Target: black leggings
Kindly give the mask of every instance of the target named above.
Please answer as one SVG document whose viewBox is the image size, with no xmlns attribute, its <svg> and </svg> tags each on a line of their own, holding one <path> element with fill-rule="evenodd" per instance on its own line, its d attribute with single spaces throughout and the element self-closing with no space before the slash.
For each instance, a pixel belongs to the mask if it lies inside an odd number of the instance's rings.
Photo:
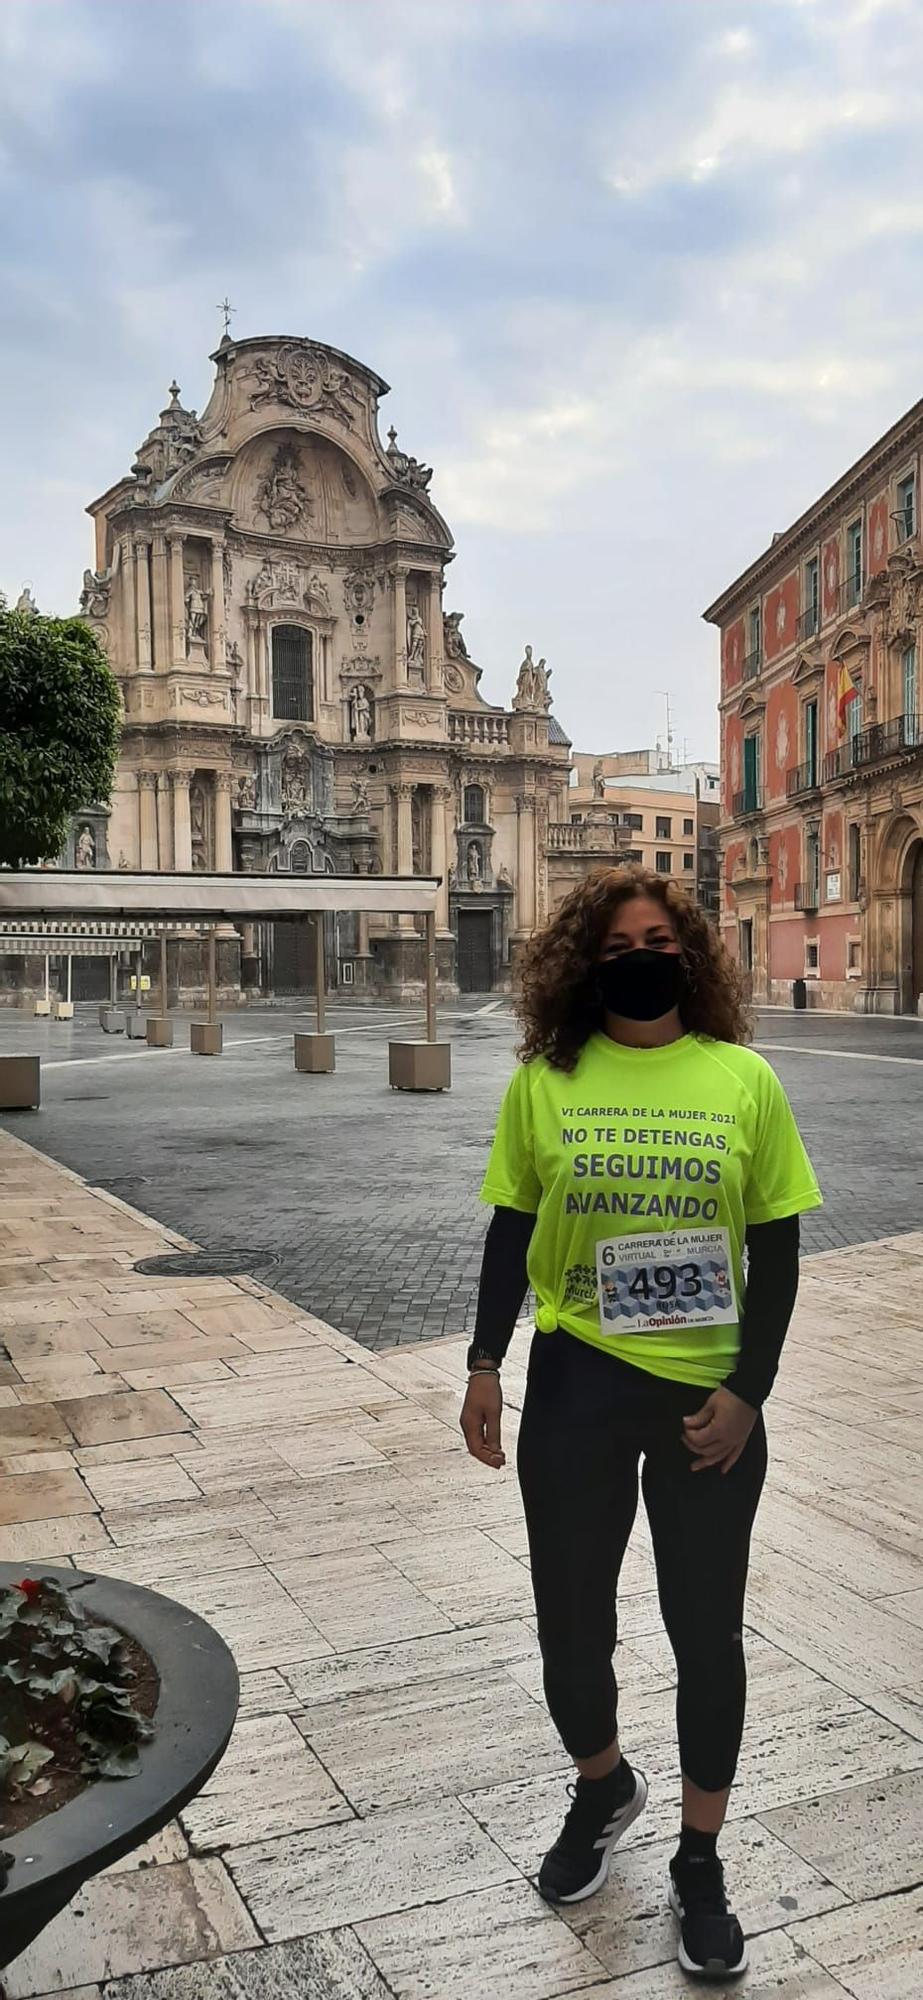
<svg viewBox="0 0 923 2000">
<path fill-rule="evenodd" d="M 518 1445 L 518 1469 L 527 1523 L 546 1699 L 552 1718 L 571 1757 L 587 1760 L 604 1750 L 617 1734 L 617 1687 L 612 1665 L 617 1633 L 616 1594 L 620 1567 L 637 1509 L 639 1458 L 644 1457 L 641 1485 L 651 1530 L 661 1611 L 677 1664 L 677 1724 L 682 1771 L 696 1786 L 716 1792 L 733 1781 L 743 1727 L 746 1687 L 742 1624 L 751 1529 L 766 1472 L 766 1432 L 760 1415 L 741 1456 L 727 1475 L 712 1467 L 695 1473 L 682 1437 L 682 1417 L 702 1406 L 707 1390 L 659 1381 L 560 1330 L 534 1335 Z"/>
</svg>

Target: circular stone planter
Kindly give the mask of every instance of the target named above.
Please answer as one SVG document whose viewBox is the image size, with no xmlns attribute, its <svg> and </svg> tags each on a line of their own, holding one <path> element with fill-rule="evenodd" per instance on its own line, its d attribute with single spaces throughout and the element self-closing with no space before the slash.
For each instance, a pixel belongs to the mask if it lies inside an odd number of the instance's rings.
<svg viewBox="0 0 923 2000">
<path fill-rule="evenodd" d="M 193 1612 L 150 1590 L 116 1580 L 51 1566 L 0 1563 L 0 1586 L 16 1585 L 26 1572 L 55 1580 L 79 1591 L 79 1600 L 99 1619 L 132 1636 L 149 1655 L 159 1674 L 160 1690 L 152 1741 L 141 1746 L 139 1775 L 126 1779 L 96 1779 L 78 1796 L 25 1831 L 0 1838 L 0 1850 L 14 1858 L 0 1895 L 0 1969 L 10 1964 L 78 1892 L 84 1882 L 155 1834 L 197 1794 L 218 1764 L 229 1740 L 239 1704 L 239 1677 L 230 1651 L 214 1630 Z"/>
</svg>

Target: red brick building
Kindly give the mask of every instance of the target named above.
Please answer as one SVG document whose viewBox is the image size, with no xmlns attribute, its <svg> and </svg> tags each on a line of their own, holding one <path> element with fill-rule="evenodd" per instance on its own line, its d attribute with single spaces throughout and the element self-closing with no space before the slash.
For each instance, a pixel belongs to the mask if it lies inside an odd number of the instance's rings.
<svg viewBox="0 0 923 2000">
<path fill-rule="evenodd" d="M 809 1005 L 886 1013 L 916 1013 L 923 993 L 923 631 L 923 545 L 920 534 L 923 400 L 917 404 L 719 596 L 704 614 L 721 632 L 722 927 L 729 946 L 751 973 L 755 999 L 791 1002 L 794 982 L 805 980 Z"/>
</svg>

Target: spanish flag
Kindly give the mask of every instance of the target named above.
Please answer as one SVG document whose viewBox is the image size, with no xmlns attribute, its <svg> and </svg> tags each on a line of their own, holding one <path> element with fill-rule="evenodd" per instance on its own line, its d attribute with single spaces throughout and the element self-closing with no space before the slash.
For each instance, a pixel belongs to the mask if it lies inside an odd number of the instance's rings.
<svg viewBox="0 0 923 2000">
<path fill-rule="evenodd" d="M 846 731 L 848 710 L 851 703 L 858 699 L 859 690 L 855 687 L 845 663 L 839 662 L 837 682 L 837 717 L 840 734 L 844 735 Z"/>
</svg>

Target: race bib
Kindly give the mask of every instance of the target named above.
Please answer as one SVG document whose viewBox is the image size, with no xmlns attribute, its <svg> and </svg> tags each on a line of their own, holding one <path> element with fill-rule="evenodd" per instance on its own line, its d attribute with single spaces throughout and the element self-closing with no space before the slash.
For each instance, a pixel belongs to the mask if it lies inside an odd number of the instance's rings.
<svg viewBox="0 0 923 2000">
<path fill-rule="evenodd" d="M 657 1333 L 664 1329 L 686 1326 L 693 1330 L 736 1324 L 739 1317 L 735 1296 L 728 1229 L 708 1229 L 647 1236 L 633 1235 L 599 1241 L 596 1248 L 597 1281 L 601 1332 L 610 1336 Z"/>
</svg>

